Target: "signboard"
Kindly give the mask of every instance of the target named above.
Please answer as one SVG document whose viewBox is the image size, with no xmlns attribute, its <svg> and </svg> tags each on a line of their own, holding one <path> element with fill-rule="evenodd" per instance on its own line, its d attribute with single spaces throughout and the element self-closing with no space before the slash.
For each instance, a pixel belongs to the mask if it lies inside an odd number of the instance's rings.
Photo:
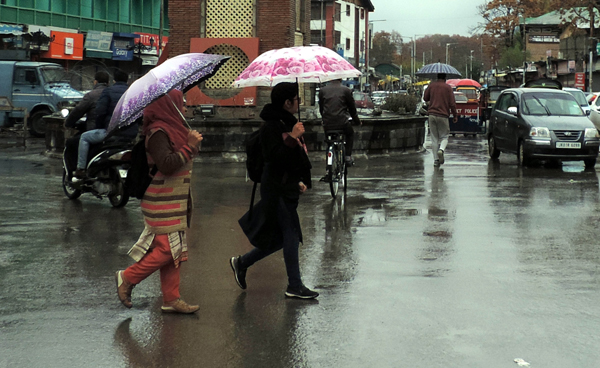
<svg viewBox="0 0 600 368">
<path fill-rule="evenodd" d="M 158 55 L 157 50 L 159 39 L 158 35 L 154 34 L 135 32 L 135 34 L 141 36 L 135 42 L 140 43 L 146 47 L 141 50 L 141 54 L 146 55 Z M 164 50 L 168 41 L 168 36 L 162 36 L 162 49 Z"/>
<path fill-rule="evenodd" d="M 560 43 L 560 39 L 556 36 L 548 35 L 530 35 L 528 39 L 530 43 Z"/>
<path fill-rule="evenodd" d="M 121 33 L 114 33 L 113 36 L 112 46 L 113 54 L 113 60 L 126 61 L 131 61 L 133 60 L 135 40 L 140 36 L 135 34 Z"/>
<path fill-rule="evenodd" d="M 87 34 L 85 43 L 84 47 L 86 50 L 103 51 L 110 51 L 110 48 L 113 35 L 112 33 L 106 32 L 96 31 L 90 30 Z"/>
<path fill-rule="evenodd" d="M 64 50 L 65 55 L 73 55 L 74 51 L 74 39 L 70 37 L 64 39 L 65 51 Z"/>
<path fill-rule="evenodd" d="M 575 88 L 585 89 L 585 73 L 575 73 Z"/>
<path fill-rule="evenodd" d="M 569 73 L 573 73 L 575 72 L 576 64 L 575 60 L 569 60 L 568 63 L 568 71 Z"/>
<path fill-rule="evenodd" d="M 84 38 L 83 34 L 63 32 L 51 31 L 51 35 L 52 41 L 49 45 L 49 50 L 41 55 L 44 58 L 75 60 L 83 60 L 83 50 Z"/>
</svg>

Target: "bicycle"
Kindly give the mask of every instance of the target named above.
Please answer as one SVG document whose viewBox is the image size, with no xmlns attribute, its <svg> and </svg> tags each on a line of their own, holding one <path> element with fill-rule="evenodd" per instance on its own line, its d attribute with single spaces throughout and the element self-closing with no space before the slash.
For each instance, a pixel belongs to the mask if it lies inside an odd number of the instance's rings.
<svg viewBox="0 0 600 368">
<path fill-rule="evenodd" d="M 329 182 L 330 190 L 332 196 L 335 200 L 340 186 L 341 185 L 345 194 L 347 187 L 347 165 L 345 159 L 345 136 L 343 131 L 327 131 L 325 142 L 328 144 L 326 152 L 326 175 L 323 181 Z"/>
</svg>

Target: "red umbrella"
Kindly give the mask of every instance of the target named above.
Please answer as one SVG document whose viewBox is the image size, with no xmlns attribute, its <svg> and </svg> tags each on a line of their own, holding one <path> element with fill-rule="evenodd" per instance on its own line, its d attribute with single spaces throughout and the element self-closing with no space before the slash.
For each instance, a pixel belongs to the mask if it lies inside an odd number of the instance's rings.
<svg viewBox="0 0 600 368">
<path fill-rule="evenodd" d="M 481 86 L 477 81 L 470 79 L 450 79 L 445 82 L 453 87 L 464 86 L 470 86 L 478 88 L 481 88 Z"/>
</svg>

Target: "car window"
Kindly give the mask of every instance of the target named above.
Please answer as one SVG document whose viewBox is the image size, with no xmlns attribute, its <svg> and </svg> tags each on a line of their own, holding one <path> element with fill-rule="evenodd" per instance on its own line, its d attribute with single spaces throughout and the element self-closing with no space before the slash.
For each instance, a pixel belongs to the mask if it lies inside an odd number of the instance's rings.
<svg viewBox="0 0 600 368">
<path fill-rule="evenodd" d="M 360 92 L 353 92 L 353 98 L 358 101 L 364 100 L 363 99 L 363 94 Z"/>
<path fill-rule="evenodd" d="M 27 68 L 15 68 L 14 84 L 25 85 L 35 85 L 39 84 L 38 82 L 37 73 L 35 69 Z"/>
<path fill-rule="evenodd" d="M 588 104 L 585 95 L 582 91 L 578 90 L 566 90 L 572 95 L 573 95 L 579 104 L 579 105 L 583 106 L 587 106 Z"/>
<path fill-rule="evenodd" d="M 577 101 L 570 95 L 554 93 L 545 93 L 529 93 L 524 95 L 523 100 L 523 113 L 529 115 L 551 115 L 574 116 L 580 116 L 584 114 Z"/>
<path fill-rule="evenodd" d="M 502 95 L 501 94 L 500 100 L 497 102 L 496 109 L 507 112 L 509 107 L 517 107 L 518 105 L 516 98 L 512 93 L 507 93 Z"/>
<path fill-rule="evenodd" d="M 455 102 L 461 103 L 465 103 L 468 102 L 468 99 L 466 95 L 462 93 L 458 93 L 454 92 Z"/>
</svg>

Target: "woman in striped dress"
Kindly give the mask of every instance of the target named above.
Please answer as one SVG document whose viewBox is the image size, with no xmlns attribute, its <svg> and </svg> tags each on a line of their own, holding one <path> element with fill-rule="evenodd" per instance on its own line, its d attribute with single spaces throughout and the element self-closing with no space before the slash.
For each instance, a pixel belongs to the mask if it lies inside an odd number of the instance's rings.
<svg viewBox="0 0 600 368">
<path fill-rule="evenodd" d="M 134 286 L 159 269 L 163 298 L 162 311 L 168 313 L 195 313 L 200 307 L 196 305 L 190 305 L 181 299 L 179 292 L 181 262 L 186 261 L 188 256 L 186 234 L 191 222 L 192 203 L 190 186 L 193 158 L 197 154 L 202 135 L 185 127 L 179 112 L 183 110 L 183 96 L 181 91 L 173 90 L 148 106 L 144 111 L 143 133 L 146 141 L 146 150 L 150 167 L 157 166 L 157 171 L 141 202 L 142 211 L 144 216 L 145 227 L 139 239 L 128 253 L 137 262 L 125 270 L 116 271 L 117 290 L 120 301 L 128 308 L 132 308 L 131 295 Z"/>
</svg>

